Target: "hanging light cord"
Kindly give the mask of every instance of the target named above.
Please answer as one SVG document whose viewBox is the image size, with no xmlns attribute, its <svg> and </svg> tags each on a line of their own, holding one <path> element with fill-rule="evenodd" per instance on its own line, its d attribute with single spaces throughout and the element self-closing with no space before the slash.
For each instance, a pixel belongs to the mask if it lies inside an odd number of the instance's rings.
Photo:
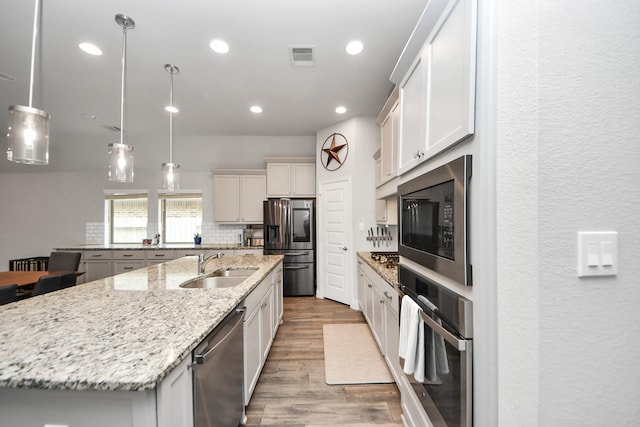
<svg viewBox="0 0 640 427">
<path fill-rule="evenodd" d="M 124 145 L 124 134 L 125 100 L 125 89 L 126 67 L 126 48 L 127 30 L 126 25 L 123 28 L 123 37 L 122 60 L 122 66 L 121 89 L 121 106 L 120 129 L 120 143 Z"/>
<path fill-rule="evenodd" d="M 173 164 L 172 155 L 173 125 L 173 111 L 170 111 L 170 142 L 169 146 L 170 150 L 169 155 L 169 163 Z M 170 90 L 170 105 L 173 109 L 174 104 L 173 103 L 173 76 L 174 72 L 172 68 L 170 71 L 170 83 L 171 81 Z"/>
<path fill-rule="evenodd" d="M 35 3 L 33 32 L 32 43 L 31 67 L 30 72 L 30 77 L 29 100 L 29 107 L 32 108 L 33 94 L 34 79 L 35 69 L 35 56 L 37 40 L 38 30 L 38 25 L 40 5 L 40 0 L 36 0 Z"/>
</svg>

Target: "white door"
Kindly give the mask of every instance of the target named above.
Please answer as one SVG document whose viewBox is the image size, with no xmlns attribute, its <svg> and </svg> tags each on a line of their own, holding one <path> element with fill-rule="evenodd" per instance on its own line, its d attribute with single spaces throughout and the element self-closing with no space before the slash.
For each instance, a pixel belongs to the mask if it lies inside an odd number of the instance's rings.
<svg viewBox="0 0 640 427">
<path fill-rule="evenodd" d="M 318 226 L 319 232 L 319 245 L 318 249 L 319 255 L 319 296 L 337 301 L 345 304 L 352 305 L 355 293 L 355 271 L 353 263 L 354 254 L 352 246 L 352 239 L 351 232 L 352 216 L 350 203 L 351 199 L 351 177 L 345 177 L 337 180 L 320 182 L 319 187 L 320 197 L 319 222 Z"/>
</svg>

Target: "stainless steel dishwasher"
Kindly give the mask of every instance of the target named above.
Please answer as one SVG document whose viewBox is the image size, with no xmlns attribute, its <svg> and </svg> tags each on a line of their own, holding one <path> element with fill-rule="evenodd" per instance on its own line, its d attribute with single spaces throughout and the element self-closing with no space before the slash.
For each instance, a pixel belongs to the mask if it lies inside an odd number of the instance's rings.
<svg viewBox="0 0 640 427">
<path fill-rule="evenodd" d="M 245 307 L 234 309 L 198 346 L 193 352 L 193 385 L 194 407 L 194 427 L 236 427 L 241 423 L 244 411 L 243 398 L 243 326 L 242 321 Z"/>
</svg>

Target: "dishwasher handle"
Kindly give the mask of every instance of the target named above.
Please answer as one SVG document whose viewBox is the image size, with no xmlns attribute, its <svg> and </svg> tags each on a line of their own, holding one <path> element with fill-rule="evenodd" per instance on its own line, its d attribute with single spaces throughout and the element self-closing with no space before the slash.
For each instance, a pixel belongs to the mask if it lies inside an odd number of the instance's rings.
<svg viewBox="0 0 640 427">
<path fill-rule="evenodd" d="M 236 308 L 235 312 L 240 315 L 234 326 L 221 338 L 216 338 L 216 342 L 214 346 L 210 348 L 208 346 L 208 342 L 203 346 L 202 350 L 206 350 L 206 352 L 198 354 L 194 354 L 194 361 L 188 366 L 193 367 L 197 365 L 203 365 L 206 361 L 207 357 L 219 347 L 224 344 L 227 339 L 234 334 L 237 328 L 242 326 L 242 314 L 246 311 L 246 307 Z"/>
</svg>

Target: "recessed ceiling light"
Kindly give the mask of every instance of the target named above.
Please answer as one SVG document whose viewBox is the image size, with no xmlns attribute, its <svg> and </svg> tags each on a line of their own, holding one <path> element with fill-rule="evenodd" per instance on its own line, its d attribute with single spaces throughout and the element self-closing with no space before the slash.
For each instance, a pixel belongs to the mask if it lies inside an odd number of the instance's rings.
<svg viewBox="0 0 640 427">
<path fill-rule="evenodd" d="M 262 113 L 262 111 L 263 111 L 261 107 L 257 105 L 255 105 L 250 107 L 250 111 L 256 114 Z"/>
<path fill-rule="evenodd" d="M 335 112 L 339 114 L 343 114 L 347 112 L 347 111 L 346 107 L 342 106 L 340 106 L 335 109 Z"/>
<path fill-rule="evenodd" d="M 179 111 L 179 109 L 177 107 L 169 105 L 164 108 L 167 112 L 174 113 L 178 113 Z"/>
<path fill-rule="evenodd" d="M 353 41 L 349 42 L 346 47 L 346 52 L 351 55 L 356 55 L 362 52 L 363 50 L 363 43 L 357 40 Z"/>
<path fill-rule="evenodd" d="M 100 48 L 92 44 L 88 43 L 79 43 L 79 48 L 85 52 L 91 55 L 98 56 L 102 55 L 102 52 Z"/>
<path fill-rule="evenodd" d="M 224 41 L 219 39 L 215 39 L 211 41 L 209 45 L 212 50 L 217 53 L 224 54 L 229 52 L 229 45 Z"/>
</svg>

